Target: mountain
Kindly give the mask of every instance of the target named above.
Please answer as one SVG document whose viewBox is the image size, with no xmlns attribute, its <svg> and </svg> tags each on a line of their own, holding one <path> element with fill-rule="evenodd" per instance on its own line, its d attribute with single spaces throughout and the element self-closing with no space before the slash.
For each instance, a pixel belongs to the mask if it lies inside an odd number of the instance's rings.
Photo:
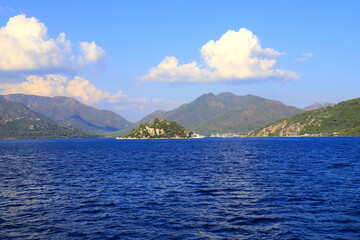
<svg viewBox="0 0 360 240">
<path fill-rule="evenodd" d="M 0 96 L 0 120 L 7 120 L 12 119 L 27 118 L 38 119 L 47 121 L 51 121 L 49 118 L 40 113 L 34 111 L 24 106 L 23 104 L 15 102 L 10 101 Z"/>
<path fill-rule="evenodd" d="M 168 139 L 191 138 L 191 132 L 179 124 L 173 121 L 168 121 L 164 119 L 155 118 L 152 124 L 146 123 L 140 123 L 138 129 L 132 129 L 131 133 L 124 136 L 123 139 Z"/>
<path fill-rule="evenodd" d="M 296 136 L 300 135 L 311 136 L 360 136 L 360 98 L 350 100 L 339 103 L 333 107 L 329 106 L 325 108 L 309 111 L 287 118 L 284 118 L 266 126 L 255 130 L 249 133 L 249 136 L 255 136 L 259 137 L 268 136 Z"/>
<path fill-rule="evenodd" d="M 27 107 L 45 115 L 57 123 L 62 124 L 70 124 L 85 131 L 89 131 L 95 133 L 105 133 L 118 131 L 132 126 L 132 123 L 129 122 L 122 117 L 111 111 L 103 110 L 99 110 L 93 107 L 84 104 L 70 97 L 64 97 L 60 96 L 54 97 L 45 97 L 32 95 L 16 94 L 2 96 L 6 99 L 24 104 Z"/>
<path fill-rule="evenodd" d="M 165 112 L 158 111 L 147 116 L 139 122 L 149 121 L 160 114 L 164 118 L 177 122 L 194 132 L 204 135 L 210 135 L 216 133 L 230 133 L 234 132 L 243 134 L 269 123 L 287 116 L 290 116 L 305 111 L 294 107 L 287 106 L 277 101 L 270 100 L 252 95 L 238 96 L 228 92 L 215 95 L 212 93 L 204 94 L 192 102 L 183 105 L 173 111 Z"/>
<path fill-rule="evenodd" d="M 59 125 L 53 122 L 38 119 L 26 118 L 17 118 L 19 119 L 4 120 L 0 120 L 0 139 L 22 139 L 53 138 L 82 138 L 97 137 L 99 136 L 88 132 L 80 131 L 82 130 L 69 126 Z"/>
<path fill-rule="evenodd" d="M 34 111 L 28 108 L 20 103 L 10 101 L 0 96 L 0 139 L 13 138 L 60 138 L 74 138 L 93 137 L 97 137 L 97 135 L 91 134 L 70 126 L 64 126 L 56 124 L 47 117 L 40 113 Z"/>
<path fill-rule="evenodd" d="M 139 123 L 147 123 L 154 122 L 152 121 L 156 118 L 162 119 L 165 119 L 166 117 L 167 112 L 162 110 L 158 110 L 148 115 L 139 121 Z"/>
<path fill-rule="evenodd" d="M 313 110 L 327 107 L 328 106 L 332 106 L 336 105 L 333 103 L 329 103 L 327 102 L 323 104 L 321 104 L 317 102 L 309 106 L 304 108 L 306 110 Z"/>
</svg>

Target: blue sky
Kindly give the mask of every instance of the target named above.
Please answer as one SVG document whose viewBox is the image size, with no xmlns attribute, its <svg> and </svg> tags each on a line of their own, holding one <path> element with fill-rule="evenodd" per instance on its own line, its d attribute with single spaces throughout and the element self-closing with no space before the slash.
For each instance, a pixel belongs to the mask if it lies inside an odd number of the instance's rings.
<svg viewBox="0 0 360 240">
<path fill-rule="evenodd" d="M 252 94 L 275 100 L 297 107 L 305 107 L 315 102 L 337 102 L 359 97 L 360 89 L 360 45 L 360 1 L 106 1 L 1 1 L 0 6 L 0 50 L 7 52 L 0 59 L 0 94 L 20 92 L 48 96 L 61 95 L 72 96 L 87 104 L 114 111 L 133 122 L 158 109 L 171 110 L 185 102 L 190 102 L 202 94 L 210 92 L 217 93 L 228 91 L 238 95 Z M 25 25 L 31 29 L 23 42 Z M 14 31 L 20 33 L 16 36 L 17 46 L 12 38 Z M 253 47 L 246 47 L 244 41 L 251 42 Z M 34 37 L 29 42 L 29 33 Z M 63 38 L 58 37 L 64 32 Z"/>
</svg>

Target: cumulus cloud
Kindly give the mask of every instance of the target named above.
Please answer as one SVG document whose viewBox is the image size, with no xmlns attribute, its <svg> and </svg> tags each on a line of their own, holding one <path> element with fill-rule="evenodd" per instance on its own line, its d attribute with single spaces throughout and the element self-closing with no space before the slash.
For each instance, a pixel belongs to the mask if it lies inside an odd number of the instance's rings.
<svg viewBox="0 0 360 240">
<path fill-rule="evenodd" d="M 97 88 L 97 87 L 88 80 L 82 77 L 76 76 L 70 80 L 68 77 L 57 74 L 49 74 L 45 76 L 40 76 L 32 75 L 27 77 L 26 80 L 20 83 L 12 83 L 0 84 L 0 95 L 21 93 L 25 94 L 43 96 L 64 96 L 73 97 L 87 104 L 103 106 L 119 111 L 125 111 L 122 113 L 126 114 L 129 110 L 134 112 L 136 116 L 140 116 L 142 114 L 151 112 L 158 109 L 162 109 L 167 110 L 172 109 L 182 104 L 182 102 L 174 101 L 167 101 L 163 99 L 154 99 L 142 97 L 135 97 L 129 96 L 120 91 L 116 93 L 107 92 Z"/>
<path fill-rule="evenodd" d="M 0 28 L 0 73 L 13 72 L 31 73 L 36 72 L 52 73 L 57 72 L 76 72 L 84 66 L 90 63 L 95 64 L 105 58 L 105 52 L 93 42 L 79 42 L 80 52 L 74 52 L 72 49 L 73 43 L 66 39 L 66 33 L 60 33 L 57 39 L 50 38 L 47 34 L 47 29 L 44 23 L 33 17 L 28 18 L 23 14 L 10 18 L 6 26 Z"/>
<path fill-rule="evenodd" d="M 296 73 L 289 71 L 275 68 L 277 58 L 284 54 L 270 48 L 262 49 L 259 38 L 250 31 L 244 28 L 237 31 L 228 30 L 218 41 L 211 40 L 203 46 L 200 50 L 201 55 L 205 63 L 205 67 L 201 67 L 196 61 L 186 64 L 180 64 L 177 58 L 173 56 L 171 57 L 167 56 L 158 66 L 152 68 L 149 73 L 137 79 L 139 83 L 160 81 L 161 82 L 208 82 L 231 81 L 239 82 L 244 81 L 264 80 L 269 78 L 273 79 L 286 80 L 299 78 Z"/>
<path fill-rule="evenodd" d="M 88 80 L 82 77 L 76 76 L 72 79 L 69 80 L 68 77 L 63 76 L 56 74 L 49 74 L 45 76 L 39 76 L 33 75 L 26 78 L 26 81 L 20 83 L 0 84 L 0 94 L 9 94 L 20 93 L 33 95 L 46 96 L 67 96 L 74 97 L 80 100 L 85 103 L 92 104 L 104 100 L 111 101 L 115 102 L 122 98 L 127 98 L 127 95 L 123 95 L 121 91 L 115 94 L 110 93 L 97 88 Z"/>
<path fill-rule="evenodd" d="M 85 60 L 85 62 L 97 63 L 98 62 L 105 57 L 105 53 L 101 48 L 97 46 L 95 42 L 90 42 L 92 43 L 86 42 L 80 42 L 80 48 Z"/>
<path fill-rule="evenodd" d="M 303 61 L 303 62 L 308 60 L 308 59 L 313 57 L 313 54 L 311 53 L 304 53 L 302 56 L 304 57 L 300 58 L 294 60 L 296 61 Z"/>
</svg>

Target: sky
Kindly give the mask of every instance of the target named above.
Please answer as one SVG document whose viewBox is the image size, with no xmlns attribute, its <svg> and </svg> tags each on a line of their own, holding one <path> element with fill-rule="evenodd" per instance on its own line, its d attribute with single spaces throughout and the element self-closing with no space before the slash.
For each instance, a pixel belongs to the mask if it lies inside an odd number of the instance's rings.
<svg viewBox="0 0 360 240">
<path fill-rule="evenodd" d="M 328 102 L 334 103 L 360 97 L 360 13 L 360 1 L 249 1 L 226 0 L 170 1 L 44 1 L 34 0 L 30 1 L 4 0 L 0 2 L 0 94 L 24 93 L 45 96 L 69 96 L 91 106 L 116 112 L 130 121 L 137 121 L 156 110 L 171 110 L 206 93 L 232 92 L 237 95 L 251 94 L 270 99 L 281 101 L 285 104 L 302 108 L 317 102 L 323 103 Z"/>
</svg>

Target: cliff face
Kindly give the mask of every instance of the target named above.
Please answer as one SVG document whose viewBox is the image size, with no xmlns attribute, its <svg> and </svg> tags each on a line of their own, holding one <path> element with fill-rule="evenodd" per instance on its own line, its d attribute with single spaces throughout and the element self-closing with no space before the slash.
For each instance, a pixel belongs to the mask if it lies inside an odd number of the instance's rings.
<svg viewBox="0 0 360 240">
<path fill-rule="evenodd" d="M 305 126 L 305 124 L 295 123 L 290 123 L 286 120 L 284 120 L 279 123 L 263 128 L 262 129 L 257 131 L 255 130 L 249 133 L 248 136 L 264 137 L 277 136 L 281 137 L 288 136 L 298 136 Z"/>
<path fill-rule="evenodd" d="M 175 122 L 162 119 L 155 118 L 153 124 L 146 123 L 144 124 L 140 123 L 138 129 L 132 129 L 131 133 L 124 136 L 123 139 L 154 139 L 159 138 L 174 139 L 191 138 L 191 132 Z"/>
</svg>

